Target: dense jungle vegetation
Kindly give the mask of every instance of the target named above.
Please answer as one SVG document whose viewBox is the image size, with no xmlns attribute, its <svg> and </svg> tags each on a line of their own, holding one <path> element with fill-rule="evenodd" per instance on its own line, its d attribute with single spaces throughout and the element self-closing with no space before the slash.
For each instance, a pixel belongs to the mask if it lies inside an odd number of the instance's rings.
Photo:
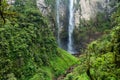
<svg viewBox="0 0 120 80">
<path fill-rule="evenodd" d="M 110 20 L 111 21 L 106 22 L 105 20 L 101 21 L 101 16 L 104 14 L 98 14 L 100 18 L 96 19 L 102 24 L 93 24 L 93 22 L 89 21 L 88 22 L 89 28 L 82 30 L 88 30 L 86 33 L 83 33 L 83 37 L 87 37 L 84 34 L 89 34 L 89 29 L 90 30 L 92 25 L 96 25 L 92 29 L 96 30 L 95 27 L 99 26 L 97 28 L 100 32 L 104 31 L 102 34 L 103 36 L 87 45 L 87 49 L 77 58 L 73 56 L 67 52 L 59 48 L 57 44 L 56 40 L 53 34 L 51 23 L 48 18 L 48 17 L 43 16 L 37 7 L 36 4 L 35 0 L 16 0 L 14 4 L 15 5 L 8 5 L 6 1 L 4 0 L 0 0 L 0 80 L 57 80 L 58 77 L 65 74 L 67 69 L 71 66 L 76 65 L 71 73 L 66 74 L 62 80 L 119 80 L 120 78 L 120 3 L 116 4 L 116 11 L 111 15 Z M 50 5 L 52 0 L 44 0 L 49 3 L 47 4 Z M 79 33 L 79 31 L 74 33 L 74 35 Z M 81 25 L 84 26 L 86 25 Z"/>
<path fill-rule="evenodd" d="M 51 26 L 49 26 L 49 22 L 47 18 L 43 16 L 37 8 L 35 3 L 34 0 L 28 1 L 30 0 L 17 0 L 13 6 L 8 5 L 5 1 L 1 2 L 2 3 L 0 7 L 2 14 L 0 20 L 0 80 L 51 80 L 61 74 L 70 66 L 74 64 L 77 60 L 77 59 L 70 55 L 65 51 L 62 50 L 58 48 L 55 39 L 51 30 Z M 5 15 L 8 14 L 10 15 Z M 71 63 L 68 62 L 70 61 Z"/>
</svg>

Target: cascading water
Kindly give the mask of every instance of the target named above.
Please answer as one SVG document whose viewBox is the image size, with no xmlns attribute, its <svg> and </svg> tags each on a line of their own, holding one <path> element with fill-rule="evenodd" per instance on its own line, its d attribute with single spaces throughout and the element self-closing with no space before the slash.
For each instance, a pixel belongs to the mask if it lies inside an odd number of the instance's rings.
<svg viewBox="0 0 120 80">
<path fill-rule="evenodd" d="M 60 19 L 59 12 L 59 5 L 60 1 L 58 0 L 56 0 L 56 14 L 57 26 L 58 29 L 57 34 L 57 41 L 59 46 L 61 46 L 60 43 L 60 22 L 59 17 Z"/>
<path fill-rule="evenodd" d="M 73 23 L 74 19 L 74 10 L 73 9 L 74 5 L 73 0 L 69 0 L 69 20 L 68 33 L 68 52 L 73 53 L 74 49 L 73 48 L 73 41 L 72 36 L 74 28 L 74 21 Z"/>
</svg>

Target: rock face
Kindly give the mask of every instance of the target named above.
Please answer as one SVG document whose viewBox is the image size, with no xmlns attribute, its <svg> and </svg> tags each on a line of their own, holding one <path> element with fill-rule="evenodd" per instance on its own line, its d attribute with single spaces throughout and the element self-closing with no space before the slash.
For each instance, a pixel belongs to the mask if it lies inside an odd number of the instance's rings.
<svg viewBox="0 0 120 80">
<path fill-rule="evenodd" d="M 104 13 L 102 12 L 108 12 L 109 14 L 110 9 L 110 5 L 109 7 L 110 1 L 108 0 L 79 0 L 75 1 L 75 6 L 76 4 L 80 6 L 78 7 L 80 8 L 76 7 L 75 14 L 75 26 L 78 26 L 80 23 L 80 19 L 90 20 L 88 19 L 93 18 L 96 16 L 96 13 L 100 12 Z"/>
<path fill-rule="evenodd" d="M 69 12 L 68 7 L 68 0 L 58 0 L 60 1 L 59 4 L 59 24 L 60 30 L 59 34 L 60 38 L 60 45 L 61 43 L 60 47 L 66 50 L 67 50 L 68 34 L 67 31 L 68 33 L 68 27 L 67 29 L 68 23 L 69 16 L 68 18 L 69 14 L 68 10 Z"/>
<path fill-rule="evenodd" d="M 68 10 L 69 12 L 68 8 L 68 4 L 69 0 L 59 0 L 59 7 L 57 8 L 57 3 L 54 3 L 58 1 L 57 0 L 37 0 L 37 5 L 39 9 L 42 13 L 45 17 L 46 16 L 49 15 L 51 19 L 52 17 L 56 22 L 56 27 L 54 27 L 55 31 L 54 29 L 55 32 L 54 32 L 57 40 L 58 33 L 56 33 L 60 30 L 59 34 L 60 36 L 59 35 L 60 40 L 60 44 L 61 46 L 59 47 L 66 49 L 67 51 L 67 42 L 68 36 L 67 38 L 68 32 L 67 34 L 68 30 L 67 32 L 68 20 L 69 13 Z M 58 14 L 56 9 L 60 9 L 59 10 L 59 25 L 60 29 L 58 30 L 57 24 L 58 26 L 57 22 L 58 24 L 57 20 L 57 16 Z M 48 1 L 48 5 L 47 3 Z"/>
<path fill-rule="evenodd" d="M 48 7 L 45 3 L 45 0 L 36 0 L 36 3 L 39 9 L 42 13 L 43 15 L 47 15 L 51 10 L 49 5 Z"/>
<path fill-rule="evenodd" d="M 96 13 L 101 12 L 103 13 L 104 12 L 110 13 L 111 11 L 110 3 L 112 2 L 116 2 L 113 0 L 74 0 L 74 10 L 75 8 L 74 13 L 75 26 L 79 26 L 80 22 L 80 18 L 81 19 L 89 20 L 90 18 L 94 18 L 96 14 Z M 68 6 L 69 0 L 59 0 L 60 2 L 59 11 L 60 17 L 61 27 L 65 26 L 64 25 L 64 23 L 63 23 L 66 19 L 65 20 L 66 16 L 70 15 L 69 14 L 68 10 Z M 37 5 L 40 10 L 43 14 L 44 15 L 48 14 L 53 8 L 49 6 L 45 3 L 45 0 L 37 0 Z M 53 4 L 51 5 L 56 5 L 57 4 Z M 56 9 L 55 7 L 57 6 L 55 6 L 54 9 Z"/>
</svg>

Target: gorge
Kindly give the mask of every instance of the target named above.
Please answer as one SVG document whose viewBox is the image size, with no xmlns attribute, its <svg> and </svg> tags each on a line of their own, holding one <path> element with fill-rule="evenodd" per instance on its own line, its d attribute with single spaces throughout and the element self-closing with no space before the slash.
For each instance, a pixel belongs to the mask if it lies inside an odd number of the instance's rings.
<svg viewBox="0 0 120 80">
<path fill-rule="evenodd" d="M 120 78 L 120 0 L 0 0 L 0 80 L 119 80 Z"/>
<path fill-rule="evenodd" d="M 56 24 L 57 28 L 57 41 L 59 46 L 64 49 L 71 53 L 73 53 L 73 54 L 80 51 L 80 46 L 82 43 L 77 44 L 74 42 L 78 42 L 73 38 L 75 38 L 74 35 L 75 34 L 76 30 L 80 30 L 79 26 L 83 25 L 87 25 L 86 23 L 92 19 L 94 19 L 97 15 L 97 14 L 101 13 L 99 14 L 104 14 L 104 16 L 109 16 L 111 12 L 112 9 L 111 8 L 110 4 L 114 2 L 113 1 L 107 0 L 100 0 L 102 1 L 96 0 L 90 0 L 92 1 L 86 0 L 65 0 L 67 1 L 61 0 L 56 0 L 56 20 L 57 26 Z M 82 23 L 83 21 L 84 19 L 84 23 Z M 64 3 L 67 2 L 67 4 Z M 75 35 L 75 36 L 79 36 L 77 35 Z"/>
<path fill-rule="evenodd" d="M 86 25 L 90 26 L 87 21 L 94 21 L 95 19 L 98 14 L 102 14 L 105 19 L 107 19 L 110 15 L 111 13 L 114 9 L 114 7 L 111 7 L 111 3 L 114 4 L 115 4 L 115 1 L 113 0 L 90 0 L 92 1 L 88 0 L 56 0 L 51 4 L 45 3 L 48 1 L 46 0 L 37 0 L 37 5 L 40 10 L 44 16 L 50 13 L 54 15 L 54 14 L 56 15 L 52 17 L 56 20 L 55 21 L 56 25 L 55 34 L 57 42 L 60 48 L 61 48 L 71 53 L 74 53 L 79 52 L 83 49 L 81 48 L 86 45 L 86 42 L 87 42 L 91 42 L 90 41 L 95 39 L 93 38 L 91 38 L 91 40 L 86 39 L 86 41 L 85 40 L 82 43 L 82 40 L 79 36 L 81 36 L 79 32 L 81 31 L 81 26 L 85 27 L 85 25 Z M 13 0 L 8 1 L 10 2 L 8 3 L 12 3 L 15 1 Z M 95 24 L 95 22 L 92 23 Z M 81 41 L 81 42 L 77 42 L 80 41 Z M 93 18 L 94 20 L 92 20 Z M 95 36 L 97 36 L 96 34 Z M 85 44 L 84 42 L 85 41 Z"/>
</svg>

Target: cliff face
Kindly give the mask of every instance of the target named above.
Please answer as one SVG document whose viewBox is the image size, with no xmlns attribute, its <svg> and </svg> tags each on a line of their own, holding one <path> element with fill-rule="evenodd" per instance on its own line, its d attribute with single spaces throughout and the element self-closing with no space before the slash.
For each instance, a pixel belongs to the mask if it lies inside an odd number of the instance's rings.
<svg viewBox="0 0 120 80">
<path fill-rule="evenodd" d="M 65 49 L 68 47 L 66 46 L 68 41 L 68 29 L 69 13 L 69 0 L 59 0 L 59 6 L 56 4 L 57 0 L 51 0 L 47 2 L 51 3 L 50 2 L 52 3 L 48 5 L 46 1 L 47 0 L 37 0 L 37 5 L 40 10 L 41 11 L 43 15 L 45 15 L 49 13 L 55 14 L 52 16 L 56 22 L 56 30 L 54 31 L 57 31 L 57 15 L 59 15 L 59 20 L 60 34 L 59 32 L 61 44 L 62 46 L 60 47 L 63 47 Z M 111 9 L 111 7 L 109 6 L 112 0 L 74 0 L 74 24 L 77 28 L 80 24 L 80 20 L 82 19 L 86 20 L 90 20 L 91 18 L 95 18 L 95 17 L 98 12 L 102 13 L 106 13 L 109 14 Z M 59 9 L 59 14 L 58 14 L 56 9 Z M 57 34 L 56 32 L 55 34 Z"/>
<path fill-rule="evenodd" d="M 113 9 L 112 10 L 113 6 L 112 5 L 112 9 L 110 6 L 111 2 L 113 5 L 115 1 L 113 0 L 74 0 L 74 10 L 75 8 L 74 13 L 74 19 L 75 17 L 74 21 L 75 19 L 74 23 L 75 21 L 75 26 L 79 26 L 80 22 L 80 18 L 81 19 L 89 20 L 90 18 L 94 18 L 96 14 L 96 13 L 100 12 L 104 13 L 102 12 L 107 12 L 109 15 L 110 11 L 111 13 Z M 36 3 L 39 9 L 42 13 L 43 15 L 47 15 L 49 13 L 54 10 L 54 12 L 51 12 L 55 14 L 56 14 L 56 10 L 55 10 L 56 8 L 56 4 L 53 2 L 56 2 L 56 0 L 48 0 L 50 1 L 44 0 L 36 0 Z M 68 8 L 69 0 L 60 0 L 59 11 L 60 16 L 60 20 L 61 24 L 60 22 L 61 27 L 64 27 L 64 25 L 67 26 L 66 24 L 67 24 L 66 20 L 69 18 L 67 18 L 69 15 Z M 15 1 L 16 0 L 7 0 L 9 4 L 13 4 Z M 47 2 L 52 3 L 48 5 Z M 56 17 L 56 15 L 53 16 Z M 55 7 L 52 7 L 53 6 Z"/>
<path fill-rule="evenodd" d="M 75 19 L 74 23 L 75 21 L 75 26 L 79 26 L 80 22 L 80 19 L 83 19 L 88 20 L 95 17 L 98 12 L 103 13 L 105 12 L 109 14 L 111 11 L 111 9 L 110 4 L 116 1 L 110 0 L 74 0 L 74 19 L 75 17 L 74 21 Z M 67 17 L 69 16 L 68 7 L 69 0 L 60 0 L 59 11 L 60 17 L 61 27 L 64 27 L 65 24 L 64 23 L 66 19 L 66 15 Z M 51 11 L 52 8 L 53 10 L 53 8 L 47 5 L 46 6 L 45 0 L 37 0 L 37 5 L 42 13 L 45 15 Z M 56 4 L 52 4 L 55 5 L 54 8 L 55 10 L 56 8 L 55 9 L 56 5 Z"/>
<path fill-rule="evenodd" d="M 75 26 L 79 26 L 80 22 L 80 19 L 90 20 L 90 19 L 95 17 L 98 12 L 102 13 L 106 13 L 105 12 L 109 14 L 111 9 L 110 5 L 111 1 L 109 0 L 77 0 L 76 2 L 75 0 L 75 5 L 79 5 L 76 7 L 74 8 L 76 8 L 75 13 Z"/>
<path fill-rule="evenodd" d="M 59 23 L 60 33 L 59 31 L 60 38 L 60 42 L 61 46 L 59 47 L 61 47 L 66 50 L 67 50 L 67 44 L 68 40 L 67 42 L 68 38 L 68 26 L 67 28 L 68 24 L 69 19 L 68 21 L 69 17 L 68 18 L 69 14 L 69 10 L 68 7 L 69 1 L 67 0 L 58 0 L 60 1 L 59 4 L 59 9 L 58 7 L 59 11 L 59 15 L 58 13 L 59 17 Z M 57 15 L 56 14 L 56 16 L 57 16 Z"/>
</svg>

